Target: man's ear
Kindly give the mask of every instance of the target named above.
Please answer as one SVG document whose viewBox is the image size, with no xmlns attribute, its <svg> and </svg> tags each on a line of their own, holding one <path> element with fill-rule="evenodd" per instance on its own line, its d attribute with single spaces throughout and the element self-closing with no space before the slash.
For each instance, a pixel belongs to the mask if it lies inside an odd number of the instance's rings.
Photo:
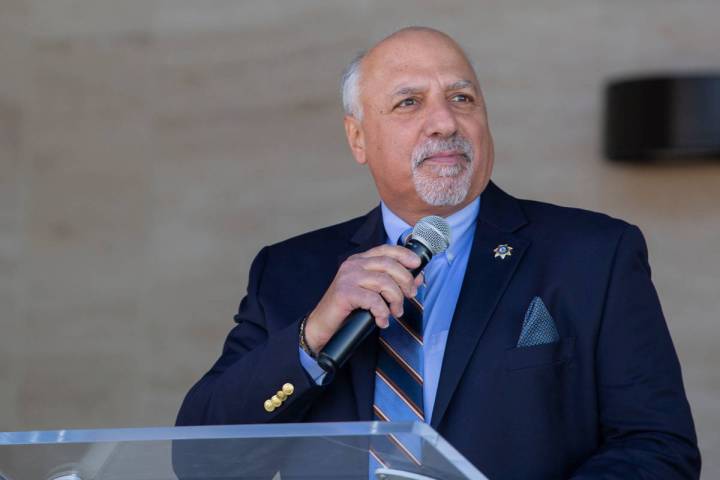
<svg viewBox="0 0 720 480">
<path fill-rule="evenodd" d="M 359 120 L 352 116 L 346 115 L 344 118 L 344 125 L 347 139 L 351 150 L 357 163 L 363 165 L 367 162 L 365 153 L 364 134 Z"/>
</svg>

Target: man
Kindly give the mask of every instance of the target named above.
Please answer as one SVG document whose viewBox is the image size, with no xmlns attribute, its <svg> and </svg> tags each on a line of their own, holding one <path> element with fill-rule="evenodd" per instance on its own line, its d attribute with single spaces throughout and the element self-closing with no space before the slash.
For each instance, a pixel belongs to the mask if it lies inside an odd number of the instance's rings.
<svg viewBox="0 0 720 480">
<path fill-rule="evenodd" d="M 490 182 L 494 151 L 484 103 L 475 72 L 461 49 L 449 36 L 429 28 L 407 28 L 392 34 L 350 65 L 344 79 L 345 130 L 355 161 L 369 167 L 383 203 L 367 215 L 262 249 L 251 268 L 249 285 L 220 359 L 189 393 L 178 416 L 178 425 L 414 419 L 426 421 L 490 478 L 697 478 L 700 464 L 692 419 L 682 384 L 679 366 L 650 276 L 644 239 L 636 227 L 600 214 L 515 199 Z M 380 329 L 366 341 L 330 383 L 313 360 L 351 311 L 358 308 L 371 310 Z M 406 229 L 430 213 L 446 217 L 453 231 L 450 250 L 434 258 L 425 271 L 425 287 L 408 273 L 420 260 L 395 242 Z M 413 333 L 401 319 L 408 317 L 408 298 L 418 297 L 425 290 L 419 354 L 417 368 L 393 347 L 390 331 Z M 383 370 L 412 375 L 407 392 Z M 402 364 L 399 370 L 389 363 L 393 358 Z"/>
</svg>

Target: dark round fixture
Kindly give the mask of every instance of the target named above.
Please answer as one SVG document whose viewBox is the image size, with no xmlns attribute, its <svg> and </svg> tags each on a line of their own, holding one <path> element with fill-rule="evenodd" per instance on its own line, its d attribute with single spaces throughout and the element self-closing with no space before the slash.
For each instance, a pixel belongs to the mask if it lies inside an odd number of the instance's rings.
<svg viewBox="0 0 720 480">
<path fill-rule="evenodd" d="M 604 147 L 606 156 L 611 159 L 622 160 L 631 160 L 673 157 L 720 156 L 720 72 L 716 73 L 664 75 L 615 79 L 606 86 L 606 105 L 604 125 Z"/>
</svg>

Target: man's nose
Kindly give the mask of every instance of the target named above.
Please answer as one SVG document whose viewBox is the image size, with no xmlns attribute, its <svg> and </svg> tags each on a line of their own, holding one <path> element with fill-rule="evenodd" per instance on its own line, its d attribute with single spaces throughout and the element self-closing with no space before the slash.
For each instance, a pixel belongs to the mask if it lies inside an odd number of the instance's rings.
<svg viewBox="0 0 720 480">
<path fill-rule="evenodd" d="M 426 119 L 425 132 L 427 136 L 432 136 L 449 137 L 457 133 L 458 124 L 455 115 L 450 106 L 445 99 L 441 101 L 434 102 L 428 106 L 428 110 Z"/>
</svg>

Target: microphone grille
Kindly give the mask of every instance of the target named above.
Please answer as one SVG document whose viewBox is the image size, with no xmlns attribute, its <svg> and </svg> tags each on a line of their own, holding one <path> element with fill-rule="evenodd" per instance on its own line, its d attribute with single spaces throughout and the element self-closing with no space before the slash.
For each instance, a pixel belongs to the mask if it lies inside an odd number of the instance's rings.
<svg viewBox="0 0 720 480">
<path fill-rule="evenodd" d="M 448 223 L 443 217 L 433 215 L 422 218 L 417 222 L 412 231 L 412 238 L 422 243 L 435 255 L 443 252 L 449 247 L 451 236 L 450 227 Z"/>
</svg>

